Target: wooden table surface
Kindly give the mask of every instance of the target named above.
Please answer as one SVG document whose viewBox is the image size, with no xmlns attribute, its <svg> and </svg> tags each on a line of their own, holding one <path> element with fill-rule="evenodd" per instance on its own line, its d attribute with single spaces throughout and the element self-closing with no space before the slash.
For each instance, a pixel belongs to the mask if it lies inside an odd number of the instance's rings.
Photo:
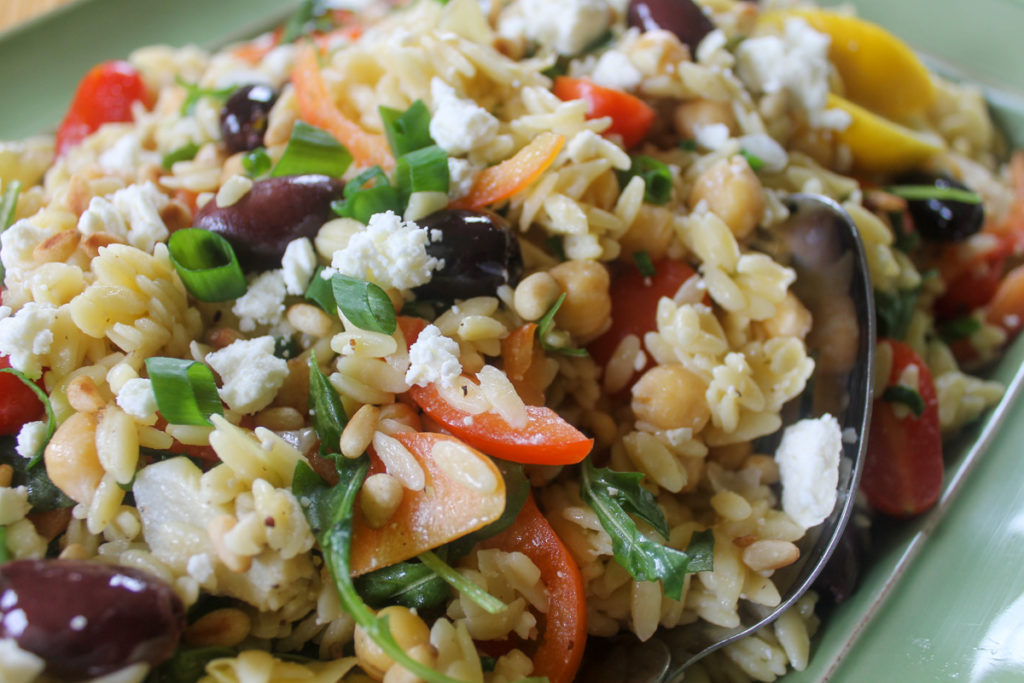
<svg viewBox="0 0 1024 683">
<path fill-rule="evenodd" d="M 75 0 L 0 0 L 0 31 L 4 30 L 50 10 L 69 3 Z"/>
</svg>

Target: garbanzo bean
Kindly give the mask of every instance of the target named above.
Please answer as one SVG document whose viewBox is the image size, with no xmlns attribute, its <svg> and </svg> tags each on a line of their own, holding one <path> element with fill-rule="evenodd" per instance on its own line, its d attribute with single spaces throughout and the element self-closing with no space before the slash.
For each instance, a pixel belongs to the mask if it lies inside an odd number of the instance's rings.
<svg viewBox="0 0 1024 683">
<path fill-rule="evenodd" d="M 391 632 L 398 645 L 407 652 L 418 646 L 429 644 L 430 632 L 425 622 L 408 608 L 396 605 L 383 608 L 377 613 L 378 617 L 387 616 Z M 360 666 L 365 672 L 377 681 L 382 680 L 386 671 L 395 663 L 368 635 L 362 627 L 357 626 L 355 630 L 354 643 L 356 655 Z"/>
<path fill-rule="evenodd" d="M 700 99 L 680 103 L 673 112 L 673 124 L 676 130 L 683 138 L 692 140 L 696 139 L 698 127 L 716 124 L 724 124 L 729 130 L 731 135 L 736 133 L 737 123 L 730 102 Z"/>
<path fill-rule="evenodd" d="M 739 239 L 747 236 L 761 220 L 765 203 L 761 182 L 745 160 L 738 156 L 730 160 L 722 159 L 706 170 L 697 178 L 689 198 L 689 205 L 692 210 L 703 200 L 707 202 L 709 210 L 721 219 Z"/>
<path fill-rule="evenodd" d="M 777 305 L 775 315 L 761 323 L 764 330 L 770 337 L 787 336 L 804 339 L 810 331 L 812 326 L 812 316 L 810 312 L 792 292 L 787 291 L 785 298 L 781 303 Z"/>
<path fill-rule="evenodd" d="M 47 445 L 44 454 L 44 460 L 47 473 L 55 485 L 76 502 L 88 504 L 92 499 L 94 493 L 105 473 L 96 451 L 95 436 L 97 425 L 97 416 L 93 413 L 75 413 L 60 425 Z"/>
<path fill-rule="evenodd" d="M 419 683 L 423 680 L 417 676 L 398 664 L 394 664 L 385 673 L 383 679 L 383 683 Z M 437 655 L 432 646 L 428 644 L 419 645 L 407 651 L 407 653 L 413 660 L 432 668 L 436 667 Z"/>
<path fill-rule="evenodd" d="M 559 284 L 567 296 L 555 317 L 557 325 L 574 336 L 582 344 L 595 338 L 605 331 L 610 324 L 611 300 L 609 292 L 610 278 L 607 269 L 598 262 L 583 260 L 572 260 L 561 263 L 548 272 Z"/>
<path fill-rule="evenodd" d="M 710 417 L 710 410 L 705 397 L 707 386 L 702 378 L 678 364 L 654 366 L 642 375 L 632 388 L 632 408 L 638 420 L 645 421 L 660 429 L 691 428 L 695 434 L 706 425 Z"/>
</svg>

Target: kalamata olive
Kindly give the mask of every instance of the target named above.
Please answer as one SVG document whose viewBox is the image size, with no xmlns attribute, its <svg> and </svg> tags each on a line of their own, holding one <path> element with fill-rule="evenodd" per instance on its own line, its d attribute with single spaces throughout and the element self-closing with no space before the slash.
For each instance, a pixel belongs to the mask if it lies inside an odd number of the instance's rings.
<svg viewBox="0 0 1024 683">
<path fill-rule="evenodd" d="M 444 267 L 434 275 L 430 282 L 417 288 L 415 292 L 419 297 L 449 301 L 493 294 L 500 285 L 508 284 L 514 287 L 522 276 L 523 264 L 517 237 L 503 218 L 493 213 L 467 210 L 441 210 L 417 222 L 423 228 L 440 231 L 442 239 L 431 243 L 427 249 L 429 254 L 444 261 Z"/>
<path fill-rule="evenodd" d="M 0 637 L 11 638 L 24 650 L 34 653 L 47 662 L 47 673 L 68 680 L 97 677 L 139 662 L 154 665 L 172 657 L 185 624 L 184 606 L 170 586 L 155 576 L 136 569 L 83 561 L 45 559 L 11 561 L 0 565 Z"/>
<path fill-rule="evenodd" d="M 300 237 L 314 237 L 321 226 L 333 216 L 330 206 L 333 199 L 341 198 L 344 182 L 321 174 L 273 177 L 255 181 L 250 191 L 233 205 L 218 207 L 215 200 L 211 200 L 198 211 L 194 219 L 195 227 L 217 232 L 231 243 L 244 270 L 256 270 L 280 267 L 282 256 L 289 242 Z"/>
<path fill-rule="evenodd" d="M 716 28 L 698 4 L 691 0 L 630 0 L 627 15 L 629 26 L 639 28 L 643 31 L 650 31 L 658 29 L 666 30 L 674 34 L 693 51 L 705 36 Z"/>
<path fill-rule="evenodd" d="M 278 93 L 268 85 L 258 84 L 240 87 L 226 101 L 220 113 L 220 126 L 224 142 L 230 152 L 248 151 L 262 145 L 264 134 L 267 128 L 269 113 L 277 99 Z"/>
<path fill-rule="evenodd" d="M 853 519 L 847 526 L 828 561 L 814 582 L 813 589 L 829 598 L 836 604 L 843 602 L 853 594 L 859 581 L 865 551 L 866 535 L 865 529 L 856 525 Z"/>
<path fill-rule="evenodd" d="M 979 203 L 970 203 L 945 199 L 934 198 L 930 199 L 907 199 L 908 209 L 916 230 L 923 239 L 942 242 L 960 241 L 979 231 L 983 225 L 985 216 L 983 205 Z M 952 189 L 971 192 L 965 185 L 945 175 L 934 175 L 922 173 L 916 173 L 900 177 L 898 185 L 930 186 L 940 190 Z"/>
</svg>

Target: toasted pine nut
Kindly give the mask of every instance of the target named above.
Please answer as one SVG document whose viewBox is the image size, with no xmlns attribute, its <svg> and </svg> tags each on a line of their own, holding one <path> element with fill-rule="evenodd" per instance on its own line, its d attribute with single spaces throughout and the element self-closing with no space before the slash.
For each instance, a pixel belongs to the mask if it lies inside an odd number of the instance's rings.
<svg viewBox="0 0 1024 683">
<path fill-rule="evenodd" d="M 403 498 L 403 486 L 395 477 L 385 473 L 377 473 L 366 479 L 361 490 L 360 503 L 367 525 L 371 528 L 378 529 L 383 527 L 393 516 Z"/>
<path fill-rule="evenodd" d="M 288 322 L 300 332 L 316 337 L 323 337 L 329 334 L 333 327 L 331 318 L 320 308 L 306 303 L 297 303 L 288 308 L 286 315 Z"/>
<path fill-rule="evenodd" d="M 404 445 L 395 438 L 378 431 L 373 438 L 373 445 L 378 456 L 384 464 L 388 473 L 395 477 L 407 488 L 418 491 L 425 487 L 425 473 L 417 460 Z"/>
<path fill-rule="evenodd" d="M 277 406 L 264 409 L 254 416 L 255 425 L 264 427 L 273 431 L 282 431 L 299 429 L 303 427 L 305 423 L 303 416 L 298 410 L 289 406 Z"/>
<path fill-rule="evenodd" d="M 75 252 L 83 236 L 76 229 L 57 233 L 49 237 L 35 247 L 32 254 L 35 261 L 42 262 L 64 262 Z"/>
<path fill-rule="evenodd" d="M 9 464 L 0 465 L 0 487 L 8 487 L 11 485 L 13 474 L 13 469 Z"/>
<path fill-rule="evenodd" d="M 348 458 L 358 458 L 366 451 L 373 439 L 381 411 L 378 407 L 368 404 L 364 404 L 356 412 L 345 427 L 340 438 L 340 448 L 342 455 Z"/>
<path fill-rule="evenodd" d="M 219 558 L 229 570 L 240 573 L 246 572 L 250 568 L 252 560 L 251 556 L 240 556 L 229 550 L 224 537 L 237 523 L 236 519 L 229 515 L 219 515 L 209 522 L 207 526 L 207 532 Z"/>
<path fill-rule="evenodd" d="M 55 485 L 76 502 L 89 504 L 104 474 L 104 470 L 99 460 L 95 443 L 97 419 L 94 413 L 75 413 L 60 425 L 47 445 L 43 455 L 47 473 Z"/>
<path fill-rule="evenodd" d="M 63 549 L 59 555 L 59 559 L 78 560 L 84 560 L 89 558 L 89 554 L 86 548 L 82 545 L 78 543 L 70 543 Z"/>
<path fill-rule="evenodd" d="M 106 404 L 93 379 L 87 375 L 79 375 L 69 382 L 66 392 L 69 403 L 78 412 L 94 413 L 102 409 Z"/>
<path fill-rule="evenodd" d="M 122 243 L 118 238 L 106 233 L 98 232 L 86 236 L 81 241 L 79 245 L 83 252 L 91 259 L 97 256 L 100 248 L 113 244 Z"/>
<path fill-rule="evenodd" d="M 456 439 L 444 439 L 435 443 L 431 451 L 431 456 L 448 477 L 462 486 L 482 494 L 491 494 L 498 488 L 499 480 L 480 454 Z"/>
<path fill-rule="evenodd" d="M 250 617 L 243 610 L 228 607 L 215 610 L 204 615 L 198 619 L 186 629 L 183 635 L 185 642 L 192 646 L 207 647 L 233 647 L 239 644 L 248 636 L 252 626 Z"/>
</svg>

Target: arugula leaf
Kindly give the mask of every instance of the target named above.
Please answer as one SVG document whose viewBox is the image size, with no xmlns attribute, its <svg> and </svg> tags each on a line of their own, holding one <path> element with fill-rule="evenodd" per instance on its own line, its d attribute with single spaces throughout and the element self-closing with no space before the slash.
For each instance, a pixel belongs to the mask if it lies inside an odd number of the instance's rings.
<svg viewBox="0 0 1024 683">
<path fill-rule="evenodd" d="M 656 269 L 648 252 L 644 251 L 637 251 L 632 254 L 635 264 L 640 273 L 645 277 L 654 277 L 656 274 Z"/>
<path fill-rule="evenodd" d="M 650 524 L 660 534 L 667 539 L 669 530 L 665 518 L 650 492 L 639 485 L 643 475 L 638 473 L 622 473 L 602 468 L 595 468 L 588 460 L 583 463 L 581 471 L 581 496 L 594 511 L 611 538 L 615 559 L 638 581 L 662 580 L 666 597 L 677 600 L 681 598 L 685 574 L 711 570 L 713 559 L 713 537 L 711 530 L 695 533 L 687 552 L 679 551 L 648 539 L 642 535 L 630 515 L 634 514 Z"/>
<path fill-rule="evenodd" d="M 331 280 L 332 289 L 337 306 L 349 321 L 361 329 L 389 334 L 393 334 L 397 326 L 397 319 L 393 304 L 382 288 L 375 284 L 359 279 L 336 273 Z"/>
<path fill-rule="evenodd" d="M 428 609 L 441 606 L 450 596 L 450 586 L 430 568 L 421 562 L 407 561 L 379 569 L 355 578 L 354 586 L 365 602 L 373 608 L 379 608 L 390 605 L 399 605 L 414 609 Z"/>
<path fill-rule="evenodd" d="M 915 309 L 920 290 L 920 286 L 911 289 L 899 290 L 892 293 L 875 289 L 876 316 L 878 325 L 878 338 L 904 339 L 906 335 Z"/>
<path fill-rule="evenodd" d="M 335 300 L 330 279 L 322 278 L 323 266 L 316 269 L 304 294 L 306 299 L 314 302 L 323 310 L 332 316 L 337 316 L 337 304 Z"/>
<path fill-rule="evenodd" d="M 563 347 L 558 347 L 551 344 L 546 340 L 548 334 L 554 325 L 554 318 L 566 298 L 566 293 L 563 292 L 551 307 L 537 322 L 537 337 L 540 341 L 543 349 L 550 352 L 560 353 L 564 355 L 579 357 L 589 357 L 589 353 L 585 348 Z"/>
<path fill-rule="evenodd" d="M 3 368 L 0 372 L 12 374 L 35 394 L 43 406 L 47 417 L 45 438 L 27 464 L 27 469 L 33 469 L 42 459 L 46 446 L 55 432 L 57 424 L 55 414 L 48 396 L 39 386 L 21 372 L 13 368 Z"/>
<path fill-rule="evenodd" d="M 482 609 L 490 614 L 497 614 L 509 608 L 506 604 L 454 569 L 447 564 L 431 551 L 425 551 L 418 556 L 422 563 L 428 567 L 438 576 Z"/>
<path fill-rule="evenodd" d="M 18 486 L 25 485 L 28 491 L 28 499 L 34 511 L 39 512 L 75 506 L 75 502 L 69 498 L 51 482 L 44 466 L 29 468 L 29 460 L 20 456 L 16 451 L 15 437 L 0 437 L 0 463 L 9 465 L 13 468 L 12 486 Z"/>
<path fill-rule="evenodd" d="M 397 663 L 429 683 L 457 683 L 457 681 L 409 657 L 393 637 L 386 617 L 377 618 L 357 593 L 349 573 L 352 536 L 352 519 L 356 495 L 360 489 L 369 469 L 369 459 L 366 455 L 354 460 L 337 460 L 336 464 L 339 474 L 339 484 L 330 487 L 305 463 L 300 461 L 296 467 L 292 489 L 304 512 L 322 552 L 325 564 L 337 588 L 342 607 L 376 644 Z"/>
<path fill-rule="evenodd" d="M 341 434 L 348 420 L 345 410 L 338 393 L 328 379 L 320 369 L 316 359 L 316 353 L 312 352 L 309 358 L 309 404 L 312 424 L 320 442 L 319 453 L 324 456 L 338 451 Z"/>
<path fill-rule="evenodd" d="M 920 418 L 926 408 L 925 403 L 920 393 L 916 390 L 910 387 L 901 385 L 893 385 L 886 387 L 881 398 L 888 402 L 901 404 L 909 408 L 916 418 Z"/>
<path fill-rule="evenodd" d="M 222 101 L 227 99 L 236 90 L 236 86 L 229 86 L 224 88 L 218 89 L 203 88 L 194 83 L 189 83 L 179 76 L 175 76 L 175 82 L 186 90 L 186 96 L 181 105 L 180 112 L 181 116 L 187 116 L 192 114 L 198 101 L 205 97 L 211 97 Z"/>
</svg>

